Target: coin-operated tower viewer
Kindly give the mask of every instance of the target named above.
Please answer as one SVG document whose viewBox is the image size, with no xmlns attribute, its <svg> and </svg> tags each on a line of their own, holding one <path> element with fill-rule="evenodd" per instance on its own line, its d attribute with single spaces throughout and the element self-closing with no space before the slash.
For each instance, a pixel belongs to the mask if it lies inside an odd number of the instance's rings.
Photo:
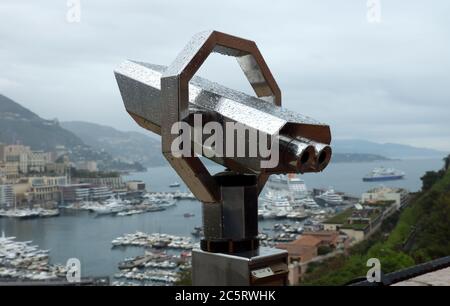
<svg viewBox="0 0 450 306">
<path fill-rule="evenodd" d="M 281 107 L 281 92 L 255 42 L 215 31 L 206 31 L 194 36 L 170 66 L 163 66 L 126 60 L 114 71 L 126 110 L 140 126 L 161 136 L 162 153 L 187 186 L 202 204 L 204 236 L 198 249 L 192 251 L 192 277 L 194 285 L 282 285 L 287 283 L 288 266 L 287 251 L 259 246 L 258 233 L 258 197 L 270 174 L 317 172 L 322 171 L 329 163 L 331 156 L 331 135 L 329 126 Z M 255 96 L 247 95 L 194 75 L 212 52 L 235 57 L 245 76 L 254 90 Z M 225 167 L 226 171 L 212 175 L 205 166 L 199 156 L 205 157 Z"/>
</svg>

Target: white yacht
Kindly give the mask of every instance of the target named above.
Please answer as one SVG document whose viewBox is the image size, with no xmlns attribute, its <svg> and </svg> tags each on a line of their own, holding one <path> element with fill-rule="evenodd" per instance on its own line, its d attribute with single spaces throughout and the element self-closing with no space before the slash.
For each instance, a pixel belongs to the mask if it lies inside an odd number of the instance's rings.
<svg viewBox="0 0 450 306">
<path fill-rule="evenodd" d="M 144 199 L 143 204 L 151 204 L 155 205 L 160 208 L 168 208 L 176 205 L 177 201 L 177 199 L 175 199 L 174 195 L 169 193 L 146 193 L 148 194 L 144 195 Z"/>
<path fill-rule="evenodd" d="M 328 190 L 316 197 L 316 199 L 317 201 L 322 203 L 323 204 L 336 205 L 340 205 L 343 203 L 343 199 L 342 196 L 336 193 L 333 188 L 329 188 Z"/>
<path fill-rule="evenodd" d="M 260 199 L 260 207 L 258 211 L 258 217 L 265 219 L 282 218 L 286 218 L 287 214 L 292 211 L 292 207 L 286 195 L 275 190 L 269 189 L 264 194 Z"/>
<path fill-rule="evenodd" d="M 114 198 L 109 198 L 103 205 L 96 207 L 92 207 L 91 210 L 99 215 L 114 214 L 123 211 L 126 207 L 126 205 L 120 200 L 118 200 Z"/>
</svg>

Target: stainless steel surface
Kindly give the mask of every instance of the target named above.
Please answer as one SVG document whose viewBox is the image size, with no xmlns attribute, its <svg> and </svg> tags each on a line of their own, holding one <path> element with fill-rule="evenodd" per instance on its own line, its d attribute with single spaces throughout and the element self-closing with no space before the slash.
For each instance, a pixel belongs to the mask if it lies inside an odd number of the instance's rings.
<svg viewBox="0 0 450 306">
<path fill-rule="evenodd" d="M 294 130 L 317 125 L 323 131 L 318 135 L 313 135 L 312 140 L 329 144 L 331 137 L 328 125 L 319 122 L 311 118 L 278 106 L 258 98 L 228 88 L 195 75 L 189 83 L 189 109 L 194 110 L 199 110 L 209 113 L 217 113 L 230 120 L 241 123 L 271 135 L 284 130 Z M 132 61 L 124 61 L 115 71 L 116 76 L 125 106 L 126 110 L 146 119 L 160 128 L 162 107 L 161 102 L 161 77 L 167 67 L 158 65 Z M 302 132 L 298 135 L 287 135 L 293 137 L 301 136 Z"/>
<path fill-rule="evenodd" d="M 237 174 L 230 171 L 226 171 L 215 174 L 214 178 L 220 190 L 221 203 L 212 203 L 203 204 L 203 227 L 205 240 L 212 241 L 224 241 L 252 240 L 256 239 L 258 232 L 258 215 L 257 217 L 258 193 L 257 180 L 255 175 L 243 174 Z"/>
<path fill-rule="evenodd" d="M 211 175 L 196 156 L 176 158 L 171 153 L 171 143 L 180 135 L 171 133 L 171 128 L 176 122 L 192 120 L 192 113 L 204 113 L 211 119 L 223 125 L 230 122 L 238 123 L 248 128 L 248 135 L 256 131 L 271 137 L 283 136 L 292 138 L 301 137 L 319 144 L 329 145 L 331 138 L 329 127 L 303 115 L 281 108 L 281 92 L 269 69 L 254 42 L 215 31 L 206 31 L 194 36 L 171 65 L 167 67 L 129 61 L 124 62 L 115 72 L 126 109 L 139 125 L 162 136 L 162 152 L 183 180 L 199 200 L 208 203 L 220 203 L 220 192 Z M 261 168 L 262 156 L 216 156 L 211 159 L 237 172 L 245 172 L 254 173 L 260 176 L 258 189 L 262 190 L 268 173 L 309 172 L 319 171 L 325 168 L 331 154 L 329 149 L 314 150 L 293 140 L 287 142 L 288 148 L 281 148 L 284 153 L 283 161 L 273 168 Z M 225 87 L 194 75 L 212 51 L 236 58 L 244 73 L 258 97 L 253 97 Z M 243 135 L 246 146 L 252 146 L 247 136 Z M 318 165 L 319 158 L 323 163 Z"/>
<path fill-rule="evenodd" d="M 234 255 L 219 253 L 209 253 L 195 248 L 192 252 L 192 262 L 193 266 L 192 275 L 193 286 L 232 286 L 266 285 L 274 284 L 270 277 L 259 279 L 257 284 L 252 278 L 252 271 L 264 268 L 278 266 L 282 265 L 286 270 L 283 272 L 278 272 L 280 276 L 279 284 L 286 284 L 287 280 L 284 275 L 285 272 L 287 276 L 287 257 L 288 253 L 284 250 L 261 247 L 257 252 L 242 253 Z"/>
<path fill-rule="evenodd" d="M 221 202 L 219 203 L 202 203 L 203 234 L 206 239 L 223 239 L 223 206 Z"/>
<path fill-rule="evenodd" d="M 219 253 L 215 253 L 205 252 L 195 248 L 192 252 L 192 285 L 197 286 L 247 286 L 250 284 L 248 261 L 249 260 L 243 257 Z"/>
<path fill-rule="evenodd" d="M 162 136 L 162 153 L 193 193 L 203 204 L 203 214 L 205 238 L 232 241 L 252 241 L 257 235 L 257 197 L 271 173 L 316 172 L 324 169 L 331 158 L 331 135 L 329 126 L 303 115 L 281 108 L 281 92 L 267 65 L 254 42 L 215 31 L 206 31 L 194 36 L 171 65 L 167 67 L 132 61 L 125 61 L 114 71 L 126 110 L 140 126 Z M 193 250 L 193 279 L 195 285 L 285 284 L 287 277 L 287 252 L 281 250 L 261 248 L 257 251 L 232 255 L 205 252 L 198 250 Z M 256 97 L 233 90 L 194 75 L 212 52 L 235 57 L 255 93 Z M 204 145 L 205 135 L 192 140 L 192 156 L 174 157 L 171 146 L 180 133 L 172 133 L 172 126 L 187 122 L 192 130 L 195 126 L 197 113 L 206 119 L 196 128 L 202 128 L 208 123 L 217 123 L 223 130 L 224 142 L 209 146 Z M 211 175 L 195 153 L 201 154 L 226 167 L 235 174 L 251 174 L 251 184 L 226 184 Z M 258 144 L 266 143 L 267 138 L 276 142 L 270 144 L 270 157 L 279 156 L 279 162 L 273 167 L 262 167 L 261 162 L 269 159 L 260 152 L 254 156 L 250 156 Z M 275 272 L 266 277 L 264 273 L 251 276 L 251 271 L 266 267 L 273 268 Z M 225 143 L 231 135 L 233 140 L 231 154 L 220 155 L 219 148 L 229 149 Z M 228 131 L 225 127 L 236 123 L 241 129 Z M 242 144 L 238 147 L 236 133 Z M 257 141 L 250 136 L 258 135 Z"/>
<path fill-rule="evenodd" d="M 258 234 L 257 197 L 257 185 L 251 186 L 220 186 L 222 202 L 211 204 L 212 203 L 203 204 L 203 220 L 204 238 L 207 240 L 219 240 L 223 239 L 228 240 L 234 240 L 255 239 Z"/>
<path fill-rule="evenodd" d="M 194 77 L 190 83 L 190 108 L 192 113 L 205 113 L 209 119 L 223 123 L 228 122 L 241 122 L 251 130 L 260 131 L 272 136 L 284 131 L 286 135 L 279 135 L 280 139 L 288 137 L 298 137 L 304 134 L 312 133 L 313 129 L 318 131 L 310 138 L 322 141 L 330 141 L 329 127 L 310 118 L 282 108 L 257 98 L 232 90 L 199 77 Z M 124 88 L 122 95 L 127 109 L 141 126 L 160 134 L 160 121 L 161 105 L 160 96 L 155 94 L 155 90 L 161 89 L 159 80 L 165 67 L 154 65 L 126 61 L 115 71 L 120 87 Z M 258 173 L 312 172 L 322 170 L 327 163 L 323 163 L 320 170 L 310 163 L 311 167 L 295 167 L 294 159 L 290 159 L 294 164 L 290 166 L 281 164 L 275 169 L 259 169 L 261 158 L 250 158 L 228 157 L 226 158 L 211 158 L 216 162 L 231 168 L 237 169 L 242 172 L 251 171 Z M 148 94 L 144 96 L 151 100 L 144 107 L 135 99 L 141 99 L 139 94 L 133 91 L 141 92 L 145 90 Z M 137 83 L 130 87 L 130 79 Z M 150 129 L 148 121 L 156 127 Z M 309 155 L 316 155 L 309 148 Z M 331 152 L 327 157 L 326 162 L 330 158 Z M 281 145 L 288 142 L 281 141 Z M 314 143 L 321 144 L 315 140 Z"/>
<path fill-rule="evenodd" d="M 280 135 L 278 138 L 280 143 L 281 162 L 286 165 L 286 172 L 306 172 L 313 167 L 315 167 L 316 159 L 316 152 L 314 147 L 310 144 L 306 142 L 292 138 Z"/>
<path fill-rule="evenodd" d="M 315 162 L 310 164 L 310 166 L 313 170 L 318 171 L 322 171 L 328 164 L 331 158 L 332 152 L 332 150 L 330 146 L 326 144 L 316 142 L 306 138 L 301 137 L 297 137 L 296 140 L 302 143 L 304 143 L 310 145 L 314 147 L 314 154 Z"/>
<path fill-rule="evenodd" d="M 180 53 L 173 63 L 165 70 L 161 78 L 161 89 L 162 111 L 161 120 L 162 151 L 164 155 L 194 194 L 203 202 L 219 202 L 218 189 L 207 169 L 200 166 L 201 162 L 197 157 L 190 157 L 189 163 L 186 157 L 179 157 L 174 159 L 171 148 L 172 143 L 180 134 L 172 134 L 172 125 L 189 117 L 189 82 L 211 52 L 215 52 L 240 58 L 239 63 L 253 88 L 258 96 L 267 98 L 281 105 L 281 93 L 261 55 L 253 42 L 215 31 L 206 31 L 195 35 Z M 187 168 L 195 168 L 197 175 L 192 176 Z"/>
<path fill-rule="evenodd" d="M 257 202 L 256 185 L 252 186 L 238 187 L 222 187 L 221 191 L 223 202 L 223 221 L 224 219 L 223 236 L 235 240 L 255 238 L 258 234 L 258 226 L 257 222 L 258 218 L 257 211 Z"/>
</svg>

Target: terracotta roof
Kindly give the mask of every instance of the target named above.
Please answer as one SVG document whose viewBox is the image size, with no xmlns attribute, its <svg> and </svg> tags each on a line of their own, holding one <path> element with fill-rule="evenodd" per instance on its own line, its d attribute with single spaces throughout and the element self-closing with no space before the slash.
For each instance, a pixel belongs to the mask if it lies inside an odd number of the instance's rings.
<svg viewBox="0 0 450 306">
<path fill-rule="evenodd" d="M 322 230 L 324 231 L 309 232 L 305 232 L 304 231 L 303 236 L 311 236 L 320 237 L 320 239 L 325 240 L 331 240 L 335 239 L 339 236 L 339 232 L 335 231 L 326 231 Z"/>
<path fill-rule="evenodd" d="M 291 243 L 300 246 L 318 246 L 322 241 L 322 239 L 318 237 L 315 237 L 311 235 L 304 235 Z"/>
<path fill-rule="evenodd" d="M 276 246 L 277 248 L 286 250 L 289 254 L 289 256 L 298 256 L 302 257 L 302 260 L 306 261 L 311 259 L 316 256 L 317 256 L 317 247 L 313 246 L 297 245 L 293 243 L 289 243 L 285 244 L 280 244 Z"/>
</svg>

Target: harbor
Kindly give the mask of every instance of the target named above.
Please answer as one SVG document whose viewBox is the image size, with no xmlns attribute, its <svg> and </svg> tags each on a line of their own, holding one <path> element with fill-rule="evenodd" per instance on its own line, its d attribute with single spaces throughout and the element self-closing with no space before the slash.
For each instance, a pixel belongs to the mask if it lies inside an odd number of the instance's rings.
<svg viewBox="0 0 450 306">
<path fill-rule="evenodd" d="M 148 234 L 141 232 L 137 232 L 130 234 L 126 234 L 123 236 L 118 237 L 111 242 L 113 247 L 118 247 L 137 246 L 149 248 L 163 249 L 167 249 L 190 250 L 195 247 L 199 247 L 198 244 L 193 242 L 191 238 L 173 235 L 156 233 Z"/>
<path fill-rule="evenodd" d="M 139 210 L 137 201 L 125 205 L 130 210 L 103 215 L 87 209 L 92 203 L 85 202 L 73 207 L 60 208 L 58 217 L 47 218 L 40 217 L 26 218 L 14 218 L 4 217 L 0 218 L 0 231 L 4 229 L 6 237 L 15 236 L 17 241 L 31 241 L 41 249 L 50 250 L 49 263 L 52 265 L 65 264 L 69 258 L 80 258 L 82 277 L 99 276 L 108 276 L 114 284 L 132 285 L 136 282 L 125 278 L 113 278 L 118 273 L 125 273 L 118 266 L 126 259 L 145 255 L 145 252 L 165 251 L 169 255 L 176 255 L 186 250 L 156 249 L 145 247 L 112 247 L 113 240 L 126 234 L 140 232 L 148 234 L 158 233 L 191 238 L 193 243 L 198 243 L 201 236 L 201 206 L 198 201 L 190 199 L 186 188 L 183 184 L 178 188 L 168 186 L 177 179 L 176 174 L 170 167 L 150 168 L 148 172 L 137 173 L 124 177 L 125 180 L 142 180 L 148 185 L 149 194 L 160 196 L 170 193 L 173 199 L 177 198 L 175 204 L 162 210 L 136 213 L 132 210 Z M 300 220 L 289 214 L 281 218 L 261 218 L 259 222 L 261 245 L 273 246 L 284 241 L 292 241 L 302 232 L 318 230 L 322 221 L 336 210 L 344 209 L 346 205 L 334 205 L 325 206 L 318 202 L 316 197 L 333 187 L 335 193 L 345 192 L 344 201 L 350 196 L 357 197 L 367 190 L 380 185 L 380 183 L 364 182 L 360 179 L 377 165 L 373 163 L 361 164 L 331 164 L 327 172 L 321 177 L 306 174 L 299 177 L 306 183 L 309 197 L 305 198 L 302 205 L 293 203 L 293 210 L 300 209 L 310 216 L 304 220 L 300 213 Z M 440 160 L 418 163 L 414 161 L 395 161 L 383 163 L 387 166 L 404 170 L 409 174 L 402 180 L 389 182 L 390 185 L 403 187 L 413 191 L 420 187 L 420 176 L 425 169 L 432 169 L 442 164 Z M 182 194 L 183 198 L 176 197 L 178 192 Z M 83 204 L 88 204 L 85 208 Z"/>
<path fill-rule="evenodd" d="M 31 209 L 14 209 L 6 210 L 0 209 L 0 217 L 12 218 L 25 219 L 29 218 L 50 217 L 54 217 L 59 216 L 60 213 L 59 209 L 50 209 L 35 208 Z"/>
<path fill-rule="evenodd" d="M 66 263 L 69 258 L 79 258 L 81 263 L 81 273 L 83 277 L 96 276 L 109 276 L 113 285 L 132 285 L 136 283 L 149 285 L 162 284 L 173 284 L 177 279 L 169 271 L 178 272 L 189 267 L 190 263 L 190 250 L 198 246 L 201 235 L 201 207 L 197 201 L 181 200 L 172 208 L 150 213 L 132 215 L 126 218 L 110 215 L 99 217 L 94 213 L 87 210 L 62 209 L 59 218 L 37 218 L 29 219 L 1 218 L 2 226 L 11 229 L 19 227 L 23 229 L 32 228 L 37 232 L 47 232 L 46 236 L 34 236 L 35 231 L 22 232 L 21 239 L 25 241 L 35 237 L 34 242 L 40 248 L 49 248 L 51 253 L 48 259 L 50 264 Z M 285 218 L 286 219 L 260 220 L 260 231 L 261 245 L 272 246 L 280 242 L 293 241 L 303 229 L 311 229 L 319 224 L 318 221 L 304 220 L 300 222 Z M 200 229 L 198 235 L 192 235 L 196 228 Z M 162 273 L 149 271 L 162 270 L 167 272 Z M 61 234 L 68 238 L 61 240 Z M 91 256 L 95 253 L 103 256 Z M 187 218 L 185 214 L 194 215 Z M 50 230 L 56 227 L 60 230 Z M 13 277 L 19 274 L 9 274 Z"/>
<path fill-rule="evenodd" d="M 11 280 L 16 281 L 39 281 L 54 280 L 65 277 L 67 271 L 65 266 L 61 265 L 54 265 L 49 263 L 50 251 L 41 249 L 36 245 L 32 245 L 32 241 L 16 241 L 16 237 L 6 237 L 4 231 L 0 239 L 0 280 L 5 281 Z"/>
<path fill-rule="evenodd" d="M 325 190 L 313 189 L 312 191 L 308 190 L 304 180 L 296 175 L 272 175 L 269 179 L 263 192 L 259 199 L 258 217 L 263 220 L 278 219 L 287 219 L 295 221 L 300 221 L 308 219 L 316 221 L 324 220 L 338 212 L 353 205 L 358 202 L 358 198 L 355 198 L 344 193 L 335 192 L 333 188 Z"/>
<path fill-rule="evenodd" d="M 143 194 L 134 195 L 131 200 L 123 198 L 118 194 L 103 201 L 84 201 L 74 202 L 57 206 L 56 202 L 51 204 L 51 209 L 39 207 L 23 208 L 19 208 L 15 207 L 7 209 L 0 209 L 0 217 L 22 219 L 56 217 L 60 215 L 60 210 L 64 210 L 87 211 L 93 213 L 97 216 L 108 215 L 118 216 L 122 217 L 151 212 L 161 211 L 167 209 L 176 205 L 177 201 L 184 200 L 196 200 L 191 192 L 171 191 L 173 192 L 150 192 Z"/>
<path fill-rule="evenodd" d="M 113 277 L 114 278 L 113 285 L 132 285 L 136 284 L 143 285 L 173 285 L 179 278 L 179 272 L 191 268 L 191 252 L 182 252 L 178 254 L 168 254 L 165 252 L 153 252 L 145 251 L 144 255 L 128 258 L 118 264 L 119 272 L 115 273 Z"/>
</svg>

